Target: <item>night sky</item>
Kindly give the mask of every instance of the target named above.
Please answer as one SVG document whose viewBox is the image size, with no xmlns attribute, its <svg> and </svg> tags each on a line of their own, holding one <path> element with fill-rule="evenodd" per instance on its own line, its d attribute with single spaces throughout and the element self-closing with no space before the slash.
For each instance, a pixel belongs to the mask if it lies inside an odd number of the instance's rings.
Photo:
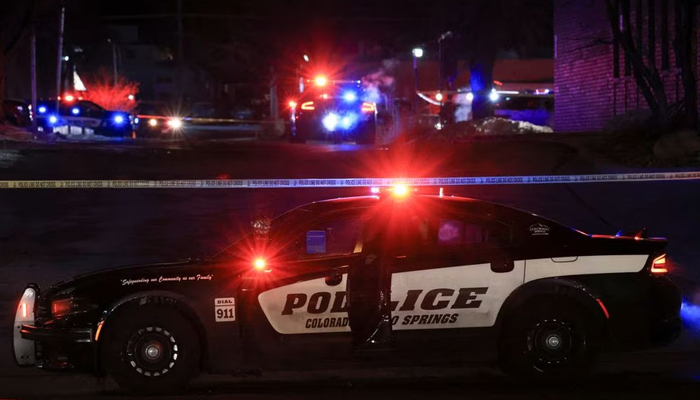
<svg viewBox="0 0 700 400">
<path fill-rule="evenodd" d="M 479 15 L 471 15 L 468 2 L 461 0 L 323 0 L 183 0 L 184 26 L 184 52 L 187 62 L 199 65 L 220 74 L 227 73 L 222 63 L 244 64 L 250 69 L 266 69 L 271 65 L 289 65 L 306 53 L 317 59 L 324 58 L 333 59 L 349 54 L 357 55 L 360 48 L 365 61 L 377 61 L 387 58 L 408 58 L 412 47 L 418 45 L 433 46 L 438 36 L 446 30 L 459 30 L 471 19 L 480 19 Z M 176 0 L 68 0 L 66 31 L 67 42 L 86 46 L 103 44 L 109 34 L 108 25 L 138 25 L 140 42 L 176 49 Z M 513 43 L 525 57 L 551 56 L 551 0 L 526 0 L 539 23 L 530 25 L 537 42 L 525 48 L 517 43 Z M 524 2 L 500 0 L 500 6 Z M 508 12 L 497 9 L 495 15 Z M 435 55 L 429 49 L 428 56 Z"/>
</svg>

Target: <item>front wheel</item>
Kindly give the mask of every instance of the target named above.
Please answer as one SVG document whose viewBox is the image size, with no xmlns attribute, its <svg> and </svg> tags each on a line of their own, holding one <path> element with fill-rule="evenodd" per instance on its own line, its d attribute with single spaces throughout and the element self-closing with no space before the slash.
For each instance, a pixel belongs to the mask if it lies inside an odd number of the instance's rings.
<svg viewBox="0 0 700 400">
<path fill-rule="evenodd" d="M 113 320 L 108 322 L 107 330 L 101 351 L 102 359 L 106 370 L 124 390 L 131 393 L 144 394 L 155 394 L 174 393 L 184 390 L 192 377 L 198 372 L 200 357 L 200 348 L 198 336 L 190 321 L 174 308 L 162 305 L 146 304 L 125 309 Z"/>
<path fill-rule="evenodd" d="M 508 372 L 531 377 L 548 377 L 564 375 L 573 376 L 588 372 L 600 350 L 602 337 L 601 323 L 583 307 L 571 301 L 557 299 L 553 301 L 540 301 L 526 304 L 523 308 L 524 313 L 513 315 L 506 323 L 501 340 L 499 356 L 502 368 Z"/>
</svg>

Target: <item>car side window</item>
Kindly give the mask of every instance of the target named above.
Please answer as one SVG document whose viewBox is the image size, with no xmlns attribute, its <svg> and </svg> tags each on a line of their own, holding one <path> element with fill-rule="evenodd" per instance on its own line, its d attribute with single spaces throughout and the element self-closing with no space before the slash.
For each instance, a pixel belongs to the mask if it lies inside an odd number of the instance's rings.
<svg viewBox="0 0 700 400">
<path fill-rule="evenodd" d="M 305 230 L 303 234 L 287 246 L 284 253 L 289 258 L 293 260 L 301 260 L 322 257 L 349 255 L 357 252 L 357 249 L 363 224 L 361 218 L 339 218 L 318 223 Z"/>
<path fill-rule="evenodd" d="M 437 245 L 442 246 L 467 245 L 503 245 L 510 242 L 510 226 L 497 221 L 493 221 L 467 218 L 449 217 L 439 220 L 437 228 Z"/>
</svg>

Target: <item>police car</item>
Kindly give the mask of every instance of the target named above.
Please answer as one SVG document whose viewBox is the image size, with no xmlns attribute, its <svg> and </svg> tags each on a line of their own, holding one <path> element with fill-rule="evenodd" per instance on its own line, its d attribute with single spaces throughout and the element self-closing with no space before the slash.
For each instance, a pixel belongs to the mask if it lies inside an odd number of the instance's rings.
<svg viewBox="0 0 700 400">
<path fill-rule="evenodd" d="M 362 88 L 361 81 L 351 80 L 331 80 L 323 76 L 319 76 L 312 80 L 308 80 L 303 93 L 300 98 L 289 102 L 291 127 L 290 141 L 294 143 L 304 143 L 309 139 L 326 140 L 338 143 L 345 141 L 353 141 L 359 144 L 374 144 L 376 136 L 377 112 L 377 106 Z"/>
<path fill-rule="evenodd" d="M 59 101 L 57 109 L 55 100 L 44 100 L 37 103 L 37 124 L 41 131 L 52 132 L 65 135 L 72 134 L 84 134 L 89 133 L 104 136 L 114 136 L 118 137 L 131 136 L 133 129 L 134 117 L 127 112 L 119 111 L 109 111 L 91 101 L 78 99 L 71 95 L 66 95 Z"/>
<path fill-rule="evenodd" d="M 632 350 L 664 345 L 675 339 L 680 331 L 680 290 L 667 278 L 666 239 L 646 237 L 643 232 L 630 236 L 589 235 L 534 214 L 483 201 L 460 197 L 419 195 L 399 185 L 391 191 L 369 196 L 319 201 L 292 210 L 273 220 L 256 219 L 253 232 L 211 258 L 107 270 L 77 277 L 44 289 L 30 283 L 18 303 L 14 333 L 14 355 L 20 365 L 111 374 L 122 387 L 135 392 L 165 392 L 183 388 L 200 370 L 216 373 L 256 370 L 411 365 L 496 360 L 509 372 L 548 377 L 585 371 L 602 350 Z"/>
</svg>

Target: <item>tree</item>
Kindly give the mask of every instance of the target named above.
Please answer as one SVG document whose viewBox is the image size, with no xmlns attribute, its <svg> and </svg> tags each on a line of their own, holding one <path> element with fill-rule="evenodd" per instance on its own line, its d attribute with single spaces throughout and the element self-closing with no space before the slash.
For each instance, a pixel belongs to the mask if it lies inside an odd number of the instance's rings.
<svg viewBox="0 0 700 400">
<path fill-rule="evenodd" d="M 676 35 L 674 42 L 674 49 L 681 72 L 681 76 L 684 90 L 683 109 L 684 113 L 683 118 L 683 122 L 686 127 L 696 129 L 698 125 L 697 82 L 696 74 L 697 66 L 696 58 L 697 54 L 697 29 L 696 25 L 697 9 L 698 0 L 677 0 L 676 3 L 675 15 Z"/>
<path fill-rule="evenodd" d="M 627 10 L 621 10 L 620 0 L 605 0 L 607 14 L 613 35 L 613 45 L 621 47 L 632 68 L 632 72 L 637 86 L 658 123 L 663 127 L 670 122 L 670 110 L 663 81 L 658 70 L 653 62 L 646 57 L 642 50 L 638 48 L 635 43 L 631 27 L 630 14 Z M 622 15 L 622 23 L 619 22 Z"/>
<path fill-rule="evenodd" d="M 110 111 L 132 111 L 138 104 L 134 98 L 138 92 L 139 84 L 131 81 L 122 76 L 118 76 L 117 81 L 115 86 L 113 74 L 109 72 L 105 67 L 98 69 L 97 73 L 87 79 L 85 83 L 88 90 L 80 95 L 84 98 L 83 99 L 91 101 Z"/>
<path fill-rule="evenodd" d="M 34 12 L 35 0 L 28 0 L 26 1 L 13 1 L 3 2 L 0 6 L 0 107 L 4 100 L 6 76 L 6 62 L 12 51 L 20 40 L 26 29 L 29 28 L 32 22 Z M 4 122 L 4 113 L 0 111 L 0 123 Z"/>
</svg>

